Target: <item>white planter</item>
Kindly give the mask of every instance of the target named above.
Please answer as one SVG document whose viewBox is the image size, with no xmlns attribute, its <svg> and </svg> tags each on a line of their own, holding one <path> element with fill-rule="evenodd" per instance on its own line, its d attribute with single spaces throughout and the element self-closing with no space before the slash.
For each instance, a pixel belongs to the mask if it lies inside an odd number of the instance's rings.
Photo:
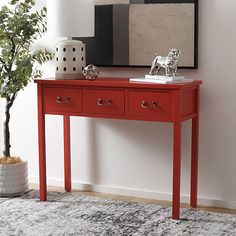
<svg viewBox="0 0 236 236">
<path fill-rule="evenodd" d="M 24 162 L 16 164 L 0 164 L 0 196 L 15 196 L 20 195 L 25 192 L 28 188 L 28 165 L 27 161 Z"/>
</svg>

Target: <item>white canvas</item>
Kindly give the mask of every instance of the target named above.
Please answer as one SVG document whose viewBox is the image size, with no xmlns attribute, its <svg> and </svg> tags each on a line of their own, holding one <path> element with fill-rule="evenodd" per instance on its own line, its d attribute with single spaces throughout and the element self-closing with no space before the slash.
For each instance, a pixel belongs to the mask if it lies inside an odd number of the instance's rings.
<svg viewBox="0 0 236 236">
<path fill-rule="evenodd" d="M 150 65 L 155 56 L 155 53 L 163 55 L 167 55 L 169 48 L 179 48 L 182 52 L 180 62 L 180 66 L 194 66 L 194 5 L 192 4 L 130 4 L 129 29 L 129 49 L 130 47 L 129 53 L 130 65 Z"/>
</svg>

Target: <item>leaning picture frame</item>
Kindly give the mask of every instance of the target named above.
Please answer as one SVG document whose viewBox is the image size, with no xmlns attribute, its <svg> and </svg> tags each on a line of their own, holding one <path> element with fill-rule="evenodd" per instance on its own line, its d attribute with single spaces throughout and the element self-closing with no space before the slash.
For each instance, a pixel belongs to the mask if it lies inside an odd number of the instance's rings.
<svg viewBox="0 0 236 236">
<path fill-rule="evenodd" d="M 198 69 L 198 0 L 96 0 L 95 13 L 95 37 L 91 38 L 77 38 L 86 44 L 86 63 L 104 67 L 150 67 L 150 66 L 155 55 L 167 55 L 170 48 L 177 48 L 181 50 L 182 54 L 179 63 L 179 68 Z"/>
</svg>

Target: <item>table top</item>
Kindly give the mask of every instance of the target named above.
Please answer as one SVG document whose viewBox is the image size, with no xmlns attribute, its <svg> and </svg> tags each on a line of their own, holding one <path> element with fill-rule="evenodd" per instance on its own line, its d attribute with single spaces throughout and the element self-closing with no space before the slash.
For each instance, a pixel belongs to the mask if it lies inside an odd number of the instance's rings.
<svg viewBox="0 0 236 236">
<path fill-rule="evenodd" d="M 102 87 L 114 87 L 141 88 L 163 89 L 184 89 L 193 87 L 197 85 L 201 85 L 203 81 L 199 80 L 195 80 L 192 82 L 175 83 L 171 84 L 159 84 L 155 83 L 137 82 L 131 82 L 130 83 L 129 78 L 122 77 L 99 77 L 99 78 L 93 81 L 83 79 L 71 80 L 70 79 L 64 80 L 58 80 L 60 79 L 55 80 L 55 78 L 42 79 L 34 80 L 34 82 L 39 84 L 56 85 L 63 85 L 82 86 L 86 86 L 91 87 L 89 86 Z"/>
</svg>

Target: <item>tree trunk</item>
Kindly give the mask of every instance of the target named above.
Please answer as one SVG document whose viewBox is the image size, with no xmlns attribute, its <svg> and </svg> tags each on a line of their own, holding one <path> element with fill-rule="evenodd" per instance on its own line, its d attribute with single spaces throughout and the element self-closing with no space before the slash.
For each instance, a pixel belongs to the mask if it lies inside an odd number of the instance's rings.
<svg viewBox="0 0 236 236">
<path fill-rule="evenodd" d="M 10 107 L 12 106 L 10 106 L 8 101 L 6 101 L 5 110 L 5 121 L 3 125 L 4 139 L 4 148 L 3 153 L 4 157 L 10 157 L 10 147 L 11 149 L 10 140 L 10 132 L 9 128 L 10 114 Z"/>
</svg>

